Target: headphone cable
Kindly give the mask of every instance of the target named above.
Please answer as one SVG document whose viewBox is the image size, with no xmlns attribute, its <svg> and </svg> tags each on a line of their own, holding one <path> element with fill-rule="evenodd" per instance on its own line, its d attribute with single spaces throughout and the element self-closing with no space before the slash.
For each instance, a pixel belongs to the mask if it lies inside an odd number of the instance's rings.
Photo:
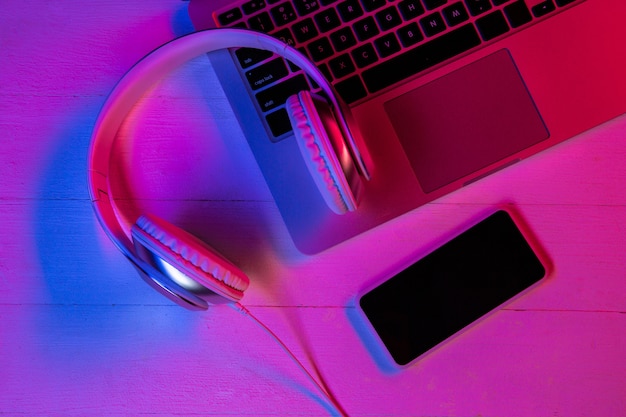
<svg viewBox="0 0 626 417">
<path fill-rule="evenodd" d="M 277 343 L 300 369 L 337 411 L 341 417 L 348 417 L 348 415 L 332 393 L 330 391 L 324 382 L 319 382 L 307 369 L 303 364 L 278 336 L 267 326 L 249 311 L 246 307 L 239 303 L 230 304 L 235 310 L 249 317 L 273 339 L 277 342 Z"/>
</svg>

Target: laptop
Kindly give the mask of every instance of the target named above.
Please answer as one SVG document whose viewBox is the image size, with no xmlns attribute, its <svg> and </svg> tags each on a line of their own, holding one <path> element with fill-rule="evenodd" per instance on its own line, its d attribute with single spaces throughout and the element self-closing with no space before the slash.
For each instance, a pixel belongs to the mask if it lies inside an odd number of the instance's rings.
<svg viewBox="0 0 626 417">
<path fill-rule="evenodd" d="M 266 32 L 298 48 L 314 62 L 352 109 L 354 118 L 362 133 L 371 181 L 366 181 L 358 210 L 339 216 L 327 208 L 306 168 L 292 134 L 284 106 L 286 97 L 303 89 L 315 90 L 315 85 L 293 65 L 275 60 L 270 54 L 244 49 L 211 53 L 209 57 L 297 248 L 305 254 L 317 253 L 482 178 L 619 115 L 626 111 L 626 56 L 623 44 L 626 40 L 626 2 L 622 0 L 191 0 L 187 9 L 195 28 L 240 27 Z"/>
</svg>

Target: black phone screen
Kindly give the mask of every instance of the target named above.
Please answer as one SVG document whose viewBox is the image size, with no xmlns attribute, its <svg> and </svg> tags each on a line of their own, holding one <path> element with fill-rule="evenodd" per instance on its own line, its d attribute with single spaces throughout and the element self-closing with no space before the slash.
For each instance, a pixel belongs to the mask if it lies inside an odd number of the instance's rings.
<svg viewBox="0 0 626 417">
<path fill-rule="evenodd" d="M 508 213 L 502 210 L 496 212 L 427 255 L 360 298 L 360 307 L 396 363 L 400 365 L 405 365 L 543 278 L 546 273 L 545 268 Z"/>
</svg>

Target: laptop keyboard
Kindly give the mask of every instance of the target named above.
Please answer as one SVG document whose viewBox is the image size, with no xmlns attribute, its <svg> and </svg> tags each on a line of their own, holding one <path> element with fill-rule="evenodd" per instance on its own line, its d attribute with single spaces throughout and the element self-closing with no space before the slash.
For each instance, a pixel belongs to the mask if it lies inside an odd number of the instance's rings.
<svg viewBox="0 0 626 417">
<path fill-rule="evenodd" d="M 295 47 L 313 61 L 346 103 L 354 103 L 467 52 L 477 49 L 491 41 L 509 35 L 582 0 L 285 0 L 242 0 L 215 12 L 213 18 L 219 27 L 243 27 L 267 33 Z M 234 55 L 249 86 L 257 107 L 268 127 L 273 140 L 278 141 L 292 129 L 284 105 L 287 98 L 301 90 L 316 88 L 300 69 L 268 52 L 242 48 L 235 51 Z"/>
</svg>

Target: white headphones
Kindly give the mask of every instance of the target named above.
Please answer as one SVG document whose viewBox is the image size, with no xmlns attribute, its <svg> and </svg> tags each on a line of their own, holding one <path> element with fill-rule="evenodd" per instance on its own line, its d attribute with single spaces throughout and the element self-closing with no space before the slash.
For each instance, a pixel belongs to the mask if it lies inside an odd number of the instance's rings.
<svg viewBox="0 0 626 417">
<path fill-rule="evenodd" d="M 270 51 L 290 61 L 301 69 L 320 87 L 326 98 L 304 91 L 287 99 L 286 106 L 304 161 L 329 208 L 338 214 L 356 210 L 363 178 L 369 180 L 370 176 L 357 146 L 358 132 L 351 121 L 349 109 L 336 95 L 332 87 L 317 68 L 296 50 L 267 35 L 242 29 L 213 29 L 198 32 L 173 40 L 150 53 L 130 69 L 119 82 L 106 101 L 97 119 L 91 139 L 88 174 L 90 194 L 97 217 L 109 237 L 138 270 L 143 279 L 154 288 L 173 301 L 189 309 L 203 310 L 208 308 L 208 304 L 236 302 L 241 299 L 250 281 L 245 274 L 204 242 L 164 220 L 149 214 L 141 215 L 128 234 L 119 221 L 110 191 L 109 170 L 113 146 L 119 128 L 132 107 L 150 87 L 171 71 L 193 58 L 216 50 L 245 47 Z"/>
</svg>

